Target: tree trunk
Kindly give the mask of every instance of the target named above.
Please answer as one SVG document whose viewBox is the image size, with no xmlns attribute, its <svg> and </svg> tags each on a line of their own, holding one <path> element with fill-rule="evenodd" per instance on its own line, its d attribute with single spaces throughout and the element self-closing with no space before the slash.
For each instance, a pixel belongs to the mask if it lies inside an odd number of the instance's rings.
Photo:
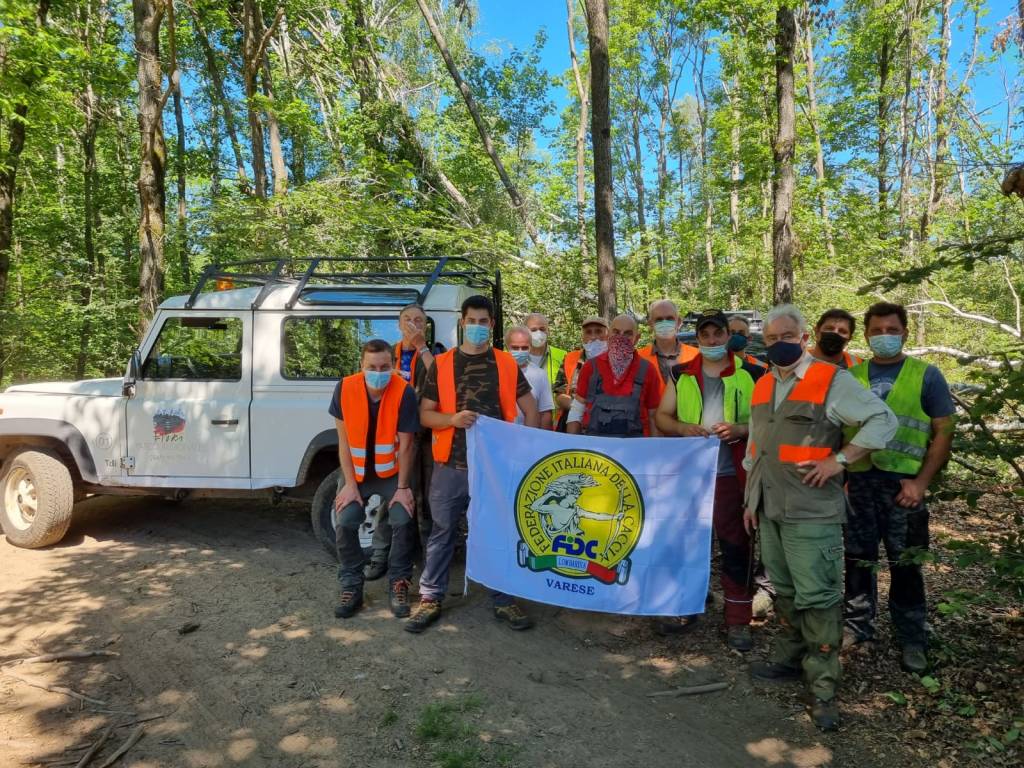
<svg viewBox="0 0 1024 768">
<path fill-rule="evenodd" d="M 247 111 L 250 134 L 255 195 L 264 200 L 266 196 L 267 176 L 264 141 L 264 128 L 256 105 L 257 89 L 257 81 L 262 57 L 261 44 L 263 31 L 258 10 L 258 0 L 243 0 L 242 9 L 242 45 L 243 53 L 242 76 L 247 105 Z"/>
<path fill-rule="evenodd" d="M 588 236 L 586 220 L 586 147 L 589 95 L 582 78 L 575 46 L 575 20 L 574 9 L 576 0 L 566 0 L 567 10 L 567 22 L 571 63 L 580 104 L 579 120 L 575 138 L 576 162 L 576 206 L 577 228 L 581 260 L 584 264 L 589 260 L 588 251 Z"/>
<path fill-rule="evenodd" d="M 267 52 L 267 44 L 270 35 L 283 18 L 283 14 L 279 11 L 270 29 L 260 33 L 265 35 L 257 64 L 262 73 L 263 93 L 271 107 L 266 111 L 266 115 L 273 180 L 273 196 L 283 196 L 287 190 L 287 167 L 285 162 L 279 122 L 273 110 L 274 95 L 272 75 Z M 257 0 L 255 1 L 256 29 L 264 30 L 263 17 Z"/>
<path fill-rule="evenodd" d="M 180 74 L 178 70 L 176 44 L 176 23 L 173 0 L 169 0 L 166 5 L 168 19 L 167 32 L 171 84 L 173 89 L 173 103 L 176 131 L 176 160 L 175 164 L 177 203 L 177 234 L 178 262 L 183 285 L 188 287 L 191 281 L 187 228 L 186 155 L 185 129 L 184 124 L 180 83 Z"/>
<path fill-rule="evenodd" d="M 509 176 L 494 146 L 489 132 L 472 92 L 460 73 L 450 52 L 444 37 L 425 0 L 416 0 L 433 38 L 442 56 L 450 75 L 463 98 L 470 113 L 481 139 L 485 150 L 492 162 L 512 202 L 513 207 L 522 222 L 527 233 L 534 245 L 541 245 L 538 232 L 531 219 L 522 197 Z"/>
<path fill-rule="evenodd" d="M 773 222 L 772 235 L 774 278 L 773 299 L 775 304 L 792 302 L 793 296 L 793 253 L 792 208 L 794 200 L 795 107 L 794 54 L 796 39 L 795 19 L 791 7 L 779 6 L 776 18 L 776 101 L 778 124 L 773 150 L 774 169 L 773 198 Z"/>
<path fill-rule="evenodd" d="M 94 289 L 98 277 L 102 282 L 95 245 L 95 231 L 97 227 L 98 212 L 95 200 L 97 180 L 96 138 L 98 127 L 97 102 L 95 93 L 90 82 L 81 96 L 80 102 L 84 118 L 84 125 L 80 135 L 80 139 L 83 155 L 83 241 L 86 263 L 86 274 L 82 281 L 80 296 L 83 318 L 79 331 L 79 347 L 76 365 L 76 379 L 85 379 L 88 359 L 88 344 L 91 333 L 90 307 L 92 303 Z"/>
<path fill-rule="evenodd" d="M 598 278 L 598 306 L 600 315 L 610 318 L 617 313 L 616 286 L 616 273 L 614 249 L 613 189 L 612 148 L 610 104 L 610 88 L 608 0 L 586 0 L 591 70 L 591 92 L 592 106 L 591 131 L 593 145 L 595 226 Z"/>
<path fill-rule="evenodd" d="M 888 236 L 888 194 L 890 186 L 888 179 L 889 157 L 889 118 L 890 98 L 888 92 L 889 77 L 892 61 L 892 45 L 891 36 L 887 30 L 884 34 L 879 52 L 879 81 L 876 112 L 877 130 L 877 156 L 876 163 L 877 201 L 879 216 L 879 236 L 884 239 Z"/>
<path fill-rule="evenodd" d="M 644 162 L 641 138 L 641 117 L 640 112 L 643 106 L 643 97 L 637 85 L 630 122 L 633 156 L 628 169 L 634 188 L 636 208 L 636 221 L 643 261 L 643 280 L 645 289 L 649 289 L 649 279 L 651 256 L 646 217 L 646 192 L 644 178 Z"/>
<path fill-rule="evenodd" d="M 814 46 L 812 26 L 812 20 L 808 13 L 804 20 L 804 29 L 798 31 L 806 68 L 806 90 L 808 101 L 808 116 L 814 142 L 815 156 L 814 165 L 817 182 L 820 214 L 822 221 L 826 250 L 830 260 L 834 260 L 836 256 L 833 238 L 826 182 L 824 157 L 819 120 L 816 94 Z M 798 26 L 801 19 L 797 19 Z"/>
<path fill-rule="evenodd" d="M 140 249 L 139 280 L 139 337 L 143 334 L 158 305 L 163 288 L 164 277 L 165 175 L 166 152 L 162 116 L 164 101 L 162 94 L 162 77 L 159 46 L 159 29 L 163 15 L 162 4 L 159 0 L 133 0 L 133 9 L 139 95 L 138 117 L 141 157 L 138 182 L 140 205 L 139 245 Z"/>
<path fill-rule="evenodd" d="M 224 85 L 218 62 L 217 55 L 211 44 L 207 33 L 201 23 L 200 17 L 191 5 L 187 4 L 191 14 L 197 38 L 205 57 L 211 88 L 211 103 L 216 103 L 220 108 L 235 160 L 237 177 L 243 192 L 248 192 L 248 180 L 240 141 L 238 137 L 234 112 L 229 99 L 225 95 Z"/>
<path fill-rule="evenodd" d="M 738 75 L 733 78 L 732 88 L 728 92 L 732 124 L 730 130 L 730 157 L 731 161 L 730 176 L 730 222 L 733 235 L 738 236 L 740 228 L 740 211 L 739 188 L 741 173 L 740 161 L 741 115 L 739 100 L 740 96 L 740 87 Z"/>
<path fill-rule="evenodd" d="M 949 133 L 949 120 L 947 100 L 948 90 L 947 80 L 948 74 L 948 62 L 951 39 L 951 0 L 943 0 L 939 9 L 940 35 L 936 90 L 933 108 L 935 128 L 934 156 L 931 166 L 931 187 L 929 200 L 922 214 L 920 224 L 920 238 L 922 242 L 927 239 L 930 225 L 943 198 L 948 177 L 949 159 L 948 137 Z"/>
<path fill-rule="evenodd" d="M 0 308 L 6 303 L 6 291 L 11 265 L 11 256 L 14 244 L 13 226 L 14 222 L 13 211 L 15 196 L 18 165 L 24 148 L 26 136 L 26 119 L 28 112 L 28 105 L 24 103 L 16 103 L 13 108 L 13 117 L 8 121 L 7 134 L 7 148 L 0 146 Z M 36 10 L 36 25 L 40 28 L 45 27 L 50 4 L 49 0 L 40 0 Z M 25 83 L 31 88 L 35 80 Z M 0 376 L 4 367 L 0 362 Z"/>
</svg>

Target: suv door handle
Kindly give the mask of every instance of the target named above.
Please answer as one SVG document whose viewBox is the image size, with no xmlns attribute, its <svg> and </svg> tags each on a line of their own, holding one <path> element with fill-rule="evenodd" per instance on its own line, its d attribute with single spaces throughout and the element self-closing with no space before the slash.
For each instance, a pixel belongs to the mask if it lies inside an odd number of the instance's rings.
<svg viewBox="0 0 1024 768">
<path fill-rule="evenodd" d="M 236 417 L 236 419 L 212 419 L 211 422 L 213 425 L 220 426 L 231 426 L 238 425 L 239 421 Z"/>
</svg>

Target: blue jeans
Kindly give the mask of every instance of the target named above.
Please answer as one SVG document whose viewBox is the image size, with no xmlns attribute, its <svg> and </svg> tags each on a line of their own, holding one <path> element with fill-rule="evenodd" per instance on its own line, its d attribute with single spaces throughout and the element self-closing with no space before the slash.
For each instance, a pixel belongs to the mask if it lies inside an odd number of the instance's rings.
<svg viewBox="0 0 1024 768">
<path fill-rule="evenodd" d="M 420 598 L 438 602 L 442 602 L 448 588 L 451 561 L 455 550 L 460 518 L 466 512 L 469 503 L 468 482 L 468 471 L 454 468 L 445 464 L 437 464 L 434 468 L 429 497 L 432 528 L 426 547 L 423 569 L 420 580 Z M 490 591 L 494 607 L 508 606 L 513 602 L 512 596 L 495 591 Z"/>
</svg>

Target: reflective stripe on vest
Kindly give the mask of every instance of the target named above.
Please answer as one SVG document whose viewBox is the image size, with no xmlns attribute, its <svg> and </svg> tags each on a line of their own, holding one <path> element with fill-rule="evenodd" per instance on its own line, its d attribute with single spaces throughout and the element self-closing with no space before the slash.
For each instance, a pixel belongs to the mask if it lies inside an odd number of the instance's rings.
<svg viewBox="0 0 1024 768">
<path fill-rule="evenodd" d="M 513 423 L 518 413 L 516 392 L 518 381 L 519 369 L 514 357 L 506 352 L 492 347 L 498 371 L 499 402 L 503 420 Z M 454 414 L 457 408 L 457 396 L 454 365 L 454 356 L 457 350 L 453 349 L 435 357 L 439 401 L 437 410 L 441 413 Z M 432 429 L 432 452 L 435 462 L 446 463 L 450 457 L 455 431 L 454 426 L 441 429 Z"/>
<path fill-rule="evenodd" d="M 844 361 L 847 369 L 851 369 L 856 366 L 862 363 L 864 361 L 857 356 L 850 353 L 844 350 L 843 354 L 844 356 Z"/>
<path fill-rule="evenodd" d="M 850 467 L 850 471 L 859 472 L 868 470 L 872 465 L 882 470 L 915 476 L 921 469 L 932 434 L 931 419 L 922 409 L 921 400 L 924 378 L 929 364 L 912 357 L 907 357 L 885 401 L 897 417 L 898 425 L 896 433 L 883 450 L 873 452 L 870 457 L 860 460 Z M 870 362 L 862 362 L 849 371 L 865 388 L 870 389 L 869 371 Z M 856 430 L 847 428 L 847 437 Z"/>
<path fill-rule="evenodd" d="M 362 372 L 343 378 L 340 397 L 347 439 L 357 482 L 362 482 L 365 477 L 368 455 L 369 399 L 364 376 Z M 387 478 L 397 474 L 398 418 L 401 404 L 407 384 L 399 375 L 393 375 L 381 398 L 377 416 L 375 434 L 373 438 L 374 469 L 378 477 Z"/>
<path fill-rule="evenodd" d="M 831 385 L 838 368 L 831 364 L 814 361 L 807 369 L 803 378 L 796 382 L 785 401 L 791 403 L 807 403 L 823 409 Z M 837 447 L 832 445 L 817 445 L 780 443 L 777 448 L 779 461 L 786 464 L 827 458 Z M 759 379 L 754 386 L 750 407 L 767 407 L 774 412 L 774 396 L 775 378 L 773 374 L 767 374 Z"/>
<path fill-rule="evenodd" d="M 723 399 L 724 422 L 745 424 L 749 422 L 751 396 L 755 385 L 749 373 L 737 365 L 733 374 L 721 378 L 724 386 Z M 692 424 L 700 424 L 702 420 L 703 396 L 695 376 L 688 374 L 681 374 L 676 383 L 677 417 L 680 422 Z"/>
</svg>

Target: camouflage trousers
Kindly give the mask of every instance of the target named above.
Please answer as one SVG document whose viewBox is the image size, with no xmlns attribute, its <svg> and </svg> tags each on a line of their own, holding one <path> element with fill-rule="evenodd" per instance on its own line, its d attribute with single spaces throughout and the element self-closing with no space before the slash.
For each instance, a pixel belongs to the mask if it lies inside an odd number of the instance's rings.
<svg viewBox="0 0 1024 768">
<path fill-rule="evenodd" d="M 891 619 L 899 641 L 903 645 L 926 647 L 926 596 L 921 566 L 905 560 L 903 555 L 910 550 L 926 550 L 928 546 L 928 511 L 924 504 L 911 508 L 902 507 L 894 500 L 901 489 L 899 478 L 871 472 L 851 473 L 848 484 L 849 512 L 845 538 L 846 577 L 844 611 L 844 623 L 861 640 L 874 639 L 877 608 L 877 572 L 881 542 L 884 542 L 891 577 L 888 603 Z"/>
<path fill-rule="evenodd" d="M 759 530 L 763 563 L 776 590 L 775 611 L 781 627 L 772 644 L 769 660 L 792 667 L 802 667 L 807 688 L 819 699 L 830 700 L 834 697 L 841 677 L 839 654 L 842 636 L 842 587 L 843 545 L 841 525 L 809 522 L 785 522 L 760 516 Z"/>
</svg>

